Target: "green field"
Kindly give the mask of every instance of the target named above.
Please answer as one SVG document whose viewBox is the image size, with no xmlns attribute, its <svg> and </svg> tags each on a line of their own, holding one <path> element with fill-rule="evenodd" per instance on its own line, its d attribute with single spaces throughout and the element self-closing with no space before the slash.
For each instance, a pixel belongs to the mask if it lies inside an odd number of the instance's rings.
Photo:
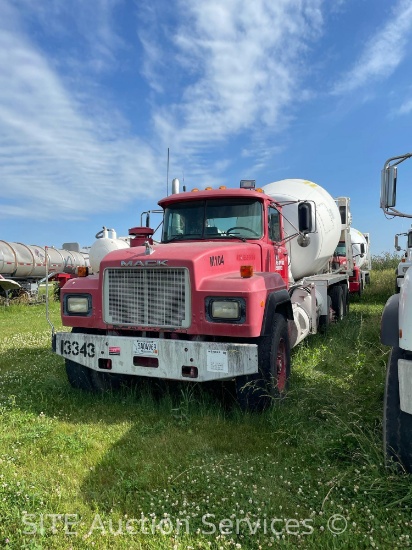
<svg viewBox="0 0 412 550">
<path fill-rule="evenodd" d="M 291 388 L 288 397 L 260 415 L 241 413 L 227 388 L 223 393 L 188 384 L 159 388 L 148 383 L 108 394 L 90 394 L 73 390 L 67 383 L 63 360 L 50 351 L 50 330 L 45 320 L 45 305 L 0 306 L 0 401 L 1 425 L 0 458 L 0 547 L 37 549 L 88 548 L 152 549 L 241 548 L 404 548 L 410 545 L 412 492 L 411 477 L 385 468 L 382 450 L 382 408 L 387 349 L 379 343 L 379 322 L 384 303 L 393 291 L 394 273 L 384 262 L 373 271 L 371 283 L 361 301 L 353 299 L 347 319 L 331 327 L 327 334 L 310 337 L 293 351 Z M 59 303 L 51 303 L 51 317 L 59 330 Z"/>
</svg>

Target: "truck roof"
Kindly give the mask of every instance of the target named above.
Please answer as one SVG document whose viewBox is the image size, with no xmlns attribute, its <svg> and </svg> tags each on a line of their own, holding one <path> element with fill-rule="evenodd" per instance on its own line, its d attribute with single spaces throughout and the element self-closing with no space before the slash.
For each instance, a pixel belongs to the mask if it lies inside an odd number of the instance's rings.
<svg viewBox="0 0 412 550">
<path fill-rule="evenodd" d="M 238 197 L 247 198 L 253 198 L 261 201 L 268 200 L 273 201 L 273 199 L 264 193 L 254 190 L 235 188 L 228 188 L 224 189 L 216 189 L 182 192 L 170 195 L 162 199 L 158 203 L 160 207 L 164 208 L 174 203 L 185 201 L 202 200 L 210 198 L 211 199 L 240 198 Z"/>
</svg>

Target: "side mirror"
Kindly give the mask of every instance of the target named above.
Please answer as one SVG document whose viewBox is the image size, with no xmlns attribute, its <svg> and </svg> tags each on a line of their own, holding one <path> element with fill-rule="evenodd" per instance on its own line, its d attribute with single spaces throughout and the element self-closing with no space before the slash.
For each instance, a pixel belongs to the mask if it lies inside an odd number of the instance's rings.
<svg viewBox="0 0 412 550">
<path fill-rule="evenodd" d="M 360 245 L 360 249 L 361 255 L 362 257 L 365 253 L 365 247 L 364 243 L 362 243 Z"/>
<path fill-rule="evenodd" d="M 299 232 L 305 234 L 313 232 L 313 224 L 312 207 L 309 202 L 304 201 L 299 203 L 298 208 L 298 226 Z"/>
<path fill-rule="evenodd" d="M 408 242 L 407 244 L 408 248 L 412 248 L 412 232 L 409 232 L 408 235 Z"/>
<path fill-rule="evenodd" d="M 396 251 L 400 251 L 401 249 L 401 247 L 399 245 L 399 236 L 397 235 L 395 235 L 395 239 L 394 246 Z"/>
<path fill-rule="evenodd" d="M 397 166 L 387 166 L 382 170 L 381 175 L 381 191 L 380 204 L 381 208 L 386 209 L 395 206 L 396 202 L 396 195 L 397 173 Z"/>
</svg>

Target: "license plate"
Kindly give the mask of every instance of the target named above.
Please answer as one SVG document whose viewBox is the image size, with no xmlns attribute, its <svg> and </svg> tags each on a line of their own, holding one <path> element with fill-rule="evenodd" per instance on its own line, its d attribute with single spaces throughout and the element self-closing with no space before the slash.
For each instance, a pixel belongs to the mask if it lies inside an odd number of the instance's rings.
<svg viewBox="0 0 412 550">
<path fill-rule="evenodd" d="M 157 341 L 149 341 L 151 340 L 142 341 L 136 340 L 134 342 L 133 349 L 134 355 L 157 356 L 158 354 L 158 346 Z"/>
</svg>

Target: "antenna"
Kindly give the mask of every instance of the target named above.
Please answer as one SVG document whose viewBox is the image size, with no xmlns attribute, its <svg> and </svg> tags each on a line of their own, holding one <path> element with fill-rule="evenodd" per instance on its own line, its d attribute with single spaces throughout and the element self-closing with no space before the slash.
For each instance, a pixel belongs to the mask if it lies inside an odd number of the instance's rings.
<svg viewBox="0 0 412 550">
<path fill-rule="evenodd" d="M 169 171 L 169 147 L 167 150 L 167 191 L 166 195 L 167 197 L 169 193 L 168 191 L 168 187 Z"/>
</svg>

